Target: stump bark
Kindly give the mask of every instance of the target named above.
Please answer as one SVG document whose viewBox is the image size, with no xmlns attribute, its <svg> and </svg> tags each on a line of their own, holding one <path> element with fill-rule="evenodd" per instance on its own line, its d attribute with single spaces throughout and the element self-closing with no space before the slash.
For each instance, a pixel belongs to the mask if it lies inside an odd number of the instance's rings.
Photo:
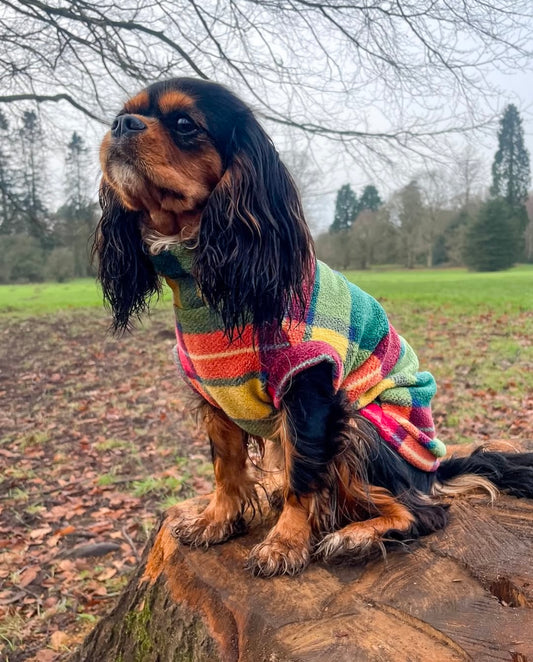
<svg viewBox="0 0 533 662">
<path fill-rule="evenodd" d="M 243 568 L 248 551 L 266 534 L 266 524 L 253 526 L 248 534 L 207 550 L 193 549 L 176 543 L 167 524 L 172 518 L 172 508 L 147 546 L 141 563 L 112 612 L 101 620 L 72 658 L 72 662 L 341 662 L 392 661 L 426 662 L 479 661 L 533 662 L 533 502 L 503 496 L 492 505 L 478 499 L 457 499 L 451 507 L 451 523 L 447 529 L 424 539 L 413 548 L 355 565 L 329 566 L 313 562 L 300 577 L 254 578 Z"/>
</svg>

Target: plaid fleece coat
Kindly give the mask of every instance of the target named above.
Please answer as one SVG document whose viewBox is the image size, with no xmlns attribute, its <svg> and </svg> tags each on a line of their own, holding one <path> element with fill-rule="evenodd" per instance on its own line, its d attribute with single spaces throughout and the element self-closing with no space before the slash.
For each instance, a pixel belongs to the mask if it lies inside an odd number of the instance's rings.
<svg viewBox="0 0 533 662">
<path fill-rule="evenodd" d="M 241 337 L 229 342 L 224 335 L 219 315 L 205 305 L 191 271 L 194 252 L 181 244 L 152 258 L 155 267 L 166 279 L 173 292 L 177 340 L 175 355 L 177 364 L 186 382 L 212 405 L 223 410 L 227 416 L 248 433 L 267 438 L 272 435 L 275 416 L 294 375 L 309 367 L 325 361 L 332 365 L 334 390 L 343 389 L 356 410 L 375 425 L 384 439 L 407 461 L 424 471 L 435 471 L 446 448 L 435 436 L 430 404 L 436 390 L 435 381 L 430 372 L 418 372 L 418 360 L 413 350 L 390 324 L 382 307 L 376 300 L 320 261 L 316 262 L 314 282 L 309 291 L 307 307 L 301 321 L 283 321 L 281 338 L 269 340 L 254 331 L 252 325 L 246 326 Z"/>
</svg>

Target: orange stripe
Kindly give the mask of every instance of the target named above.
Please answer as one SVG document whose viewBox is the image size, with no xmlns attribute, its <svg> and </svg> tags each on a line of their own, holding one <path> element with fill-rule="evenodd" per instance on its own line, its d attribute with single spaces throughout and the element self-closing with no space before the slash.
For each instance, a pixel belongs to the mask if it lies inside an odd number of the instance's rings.
<svg viewBox="0 0 533 662">
<path fill-rule="evenodd" d="M 237 359 L 234 357 L 226 357 L 222 355 L 215 359 L 194 359 L 194 370 L 200 378 L 208 380 L 215 379 L 233 380 L 242 377 L 248 373 L 252 372 L 259 373 L 261 370 L 261 363 L 257 354 L 253 354 Z"/>
<path fill-rule="evenodd" d="M 358 400 L 360 396 L 378 383 L 382 379 L 381 362 L 379 358 L 372 355 L 363 363 L 361 367 L 349 375 L 342 384 L 343 389 L 346 390 L 350 401 L 354 402 Z"/>
<path fill-rule="evenodd" d="M 194 334 L 188 333 L 183 334 L 184 341 L 187 353 L 195 356 L 195 362 L 198 357 L 209 355 L 220 355 L 242 349 L 249 349 L 252 345 L 253 338 L 254 334 L 252 326 L 250 324 L 244 329 L 242 339 L 236 338 L 230 343 L 222 331 L 214 331 L 206 333 L 198 333 Z M 209 348 L 208 354 L 204 349 Z M 257 341 L 255 346 L 258 347 Z"/>
</svg>

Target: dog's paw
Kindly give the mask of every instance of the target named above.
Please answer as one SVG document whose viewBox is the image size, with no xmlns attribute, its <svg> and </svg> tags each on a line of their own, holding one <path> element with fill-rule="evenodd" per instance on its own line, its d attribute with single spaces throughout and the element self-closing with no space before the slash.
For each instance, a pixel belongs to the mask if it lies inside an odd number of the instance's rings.
<svg viewBox="0 0 533 662">
<path fill-rule="evenodd" d="M 295 575 L 303 571 L 310 561 L 310 552 L 307 546 L 297 546 L 292 542 L 273 537 L 262 542 L 252 548 L 246 566 L 255 576 L 272 577 L 278 575 Z"/>
<path fill-rule="evenodd" d="M 182 543 L 196 547 L 206 547 L 224 542 L 230 538 L 245 532 L 246 528 L 244 519 L 240 517 L 231 520 L 227 519 L 220 521 L 215 520 L 203 513 L 194 513 L 184 512 L 175 517 L 169 524 L 173 536 Z"/>
<path fill-rule="evenodd" d="M 352 524 L 340 530 L 325 536 L 315 548 L 314 555 L 322 560 L 327 561 L 347 556 L 354 558 L 363 558 L 372 554 L 377 550 L 383 548 L 383 543 L 380 537 L 373 528 L 362 524 Z"/>
</svg>

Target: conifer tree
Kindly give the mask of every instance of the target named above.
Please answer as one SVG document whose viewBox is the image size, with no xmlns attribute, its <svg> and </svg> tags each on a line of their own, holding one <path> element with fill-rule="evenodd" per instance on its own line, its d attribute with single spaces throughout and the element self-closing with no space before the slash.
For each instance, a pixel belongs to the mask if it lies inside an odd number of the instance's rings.
<svg viewBox="0 0 533 662">
<path fill-rule="evenodd" d="M 503 198 L 510 207 L 517 208 L 523 206 L 527 198 L 530 181 L 530 165 L 529 154 L 524 144 L 524 135 L 521 118 L 515 104 L 508 104 L 500 121 L 500 127 L 498 133 L 498 149 L 495 155 L 492 167 L 492 179 L 491 194 L 495 197 Z"/>
<path fill-rule="evenodd" d="M 516 249 L 516 244 L 512 226 L 514 220 L 513 209 L 501 198 L 495 198 L 484 203 L 472 224 L 468 226 L 466 234 L 464 259 L 467 266 L 471 269 L 477 271 L 496 271 L 510 268 L 515 263 Z"/>
<path fill-rule="evenodd" d="M 42 132 L 39 118 L 36 112 L 32 110 L 23 112 L 22 121 L 19 133 L 21 148 L 21 155 L 17 186 L 18 190 L 19 208 L 21 219 L 19 231 L 23 232 L 38 239 L 42 246 L 49 246 L 50 240 L 46 206 L 44 200 L 44 194 L 43 175 L 45 171 L 44 162 L 44 150 Z"/>
<path fill-rule="evenodd" d="M 0 234 L 12 234 L 16 231 L 14 197 L 12 182 L 12 174 L 10 165 L 9 150 L 10 140 L 8 120 L 0 110 Z"/>
<path fill-rule="evenodd" d="M 95 225 L 95 204 L 90 198 L 89 193 L 88 174 L 89 166 L 88 151 L 83 139 L 78 133 L 74 132 L 67 146 L 67 152 L 65 160 L 65 171 L 66 175 L 65 186 L 66 201 L 58 211 L 55 229 L 56 243 L 68 249 L 73 262 L 72 267 L 73 275 L 83 277 L 90 274 L 90 265 L 88 244 Z M 68 254 L 64 251 L 53 257 L 59 265 L 59 256 L 64 260 Z"/>
<path fill-rule="evenodd" d="M 373 185 L 367 185 L 364 189 L 359 201 L 358 209 L 358 213 L 364 210 L 377 211 L 382 204 L 382 201 L 378 192 L 377 188 Z"/>
<path fill-rule="evenodd" d="M 345 184 L 338 190 L 336 199 L 334 220 L 330 227 L 329 231 L 333 233 L 349 229 L 351 226 L 358 212 L 358 204 L 357 197 L 349 184 Z"/>
</svg>

